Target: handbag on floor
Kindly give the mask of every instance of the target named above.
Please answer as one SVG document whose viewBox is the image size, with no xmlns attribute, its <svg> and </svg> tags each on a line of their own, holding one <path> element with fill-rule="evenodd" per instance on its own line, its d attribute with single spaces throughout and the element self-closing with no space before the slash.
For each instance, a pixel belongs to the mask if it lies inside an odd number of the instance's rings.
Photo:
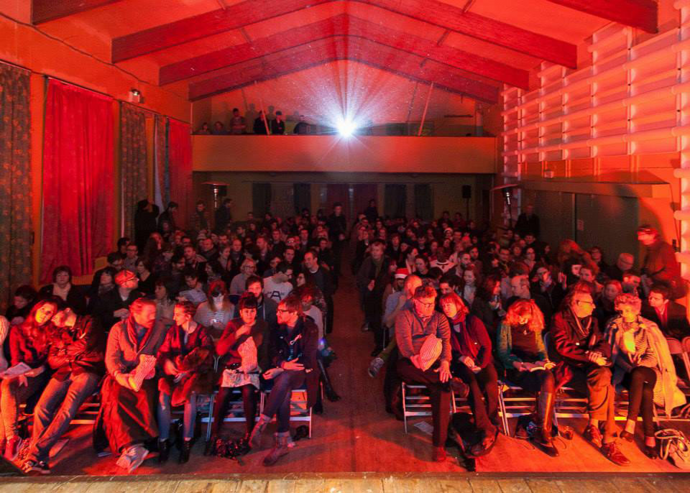
<svg viewBox="0 0 690 493">
<path fill-rule="evenodd" d="M 659 454 L 662 459 L 667 459 L 678 468 L 685 470 L 690 470 L 690 442 L 681 430 L 669 428 L 659 430 L 655 434 L 656 438 L 659 443 Z"/>
</svg>

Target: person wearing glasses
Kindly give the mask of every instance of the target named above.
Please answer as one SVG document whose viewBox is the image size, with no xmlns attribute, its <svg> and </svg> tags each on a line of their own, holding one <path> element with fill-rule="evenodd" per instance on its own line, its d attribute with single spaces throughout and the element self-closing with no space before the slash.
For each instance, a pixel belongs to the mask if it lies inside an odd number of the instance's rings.
<svg viewBox="0 0 690 493">
<path fill-rule="evenodd" d="M 290 435 L 290 399 L 292 391 L 307 385 L 307 406 L 311 407 L 316 403 L 320 373 L 318 367 L 317 355 L 318 347 L 318 329 L 313 321 L 303 315 L 301 301 L 295 294 L 290 294 L 278 304 L 277 313 L 278 327 L 270 331 L 269 352 L 270 368 L 263 373 L 264 380 L 271 380 L 273 384 L 262 413 L 251 434 L 249 441 L 251 447 L 260 447 L 261 437 L 267 425 L 276 415 L 278 424 L 274 448 L 264 457 L 263 464 L 267 466 L 275 465 L 279 458 L 287 454 Z"/>
<path fill-rule="evenodd" d="M 395 320 L 395 334 L 400 356 L 397 365 L 398 376 L 407 384 L 423 384 L 428 388 L 432 407 L 433 433 L 433 461 L 442 462 L 446 459 L 445 445 L 449 420 L 449 410 L 451 394 L 450 384 L 451 376 L 450 365 L 452 357 L 450 339 L 450 327 L 445 315 L 435 311 L 436 291 L 431 285 L 421 285 L 415 291 L 411 307 L 402 310 Z"/>
<path fill-rule="evenodd" d="M 558 387 L 565 384 L 577 388 L 586 387 L 588 403 L 589 422 L 584 432 L 585 439 L 601 450 L 605 457 L 621 467 L 631 462 L 621 452 L 615 440 L 615 413 L 614 409 L 615 391 L 612 384 L 611 361 L 611 348 L 599 327 L 597 319 L 593 315 L 595 304 L 592 297 L 591 284 L 581 281 L 573 285 L 563 304 L 563 309 L 554 315 L 550 332 L 554 351 L 554 357 L 558 362 L 556 372 Z"/>
</svg>

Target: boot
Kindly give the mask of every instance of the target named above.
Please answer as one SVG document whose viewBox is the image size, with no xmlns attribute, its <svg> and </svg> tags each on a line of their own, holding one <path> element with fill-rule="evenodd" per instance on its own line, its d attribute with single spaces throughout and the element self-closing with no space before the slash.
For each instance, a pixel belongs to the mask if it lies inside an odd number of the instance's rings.
<svg viewBox="0 0 690 493">
<path fill-rule="evenodd" d="M 288 444 L 288 440 L 290 435 L 289 432 L 279 432 L 275 434 L 275 445 L 268 454 L 264 457 L 263 464 L 265 466 L 272 466 L 277 462 L 279 458 L 285 455 L 289 452 Z"/>
<path fill-rule="evenodd" d="M 248 444 L 252 448 L 261 448 L 261 438 L 264 431 L 270 421 L 271 420 L 262 414 L 259 420 L 255 425 L 251 433 Z"/>
<path fill-rule="evenodd" d="M 552 433 L 553 429 L 552 424 L 552 419 L 555 402 L 555 393 L 540 392 L 537 401 L 537 428 L 532 438 L 535 445 L 551 457 L 558 457 L 559 453 L 553 442 Z"/>
<path fill-rule="evenodd" d="M 182 442 L 181 447 L 178 463 L 181 464 L 187 463 L 189 460 L 192 447 L 192 440 L 183 440 L 183 444 Z"/>
<path fill-rule="evenodd" d="M 162 464 L 168 461 L 170 450 L 170 444 L 168 439 L 163 440 L 158 440 L 158 449 L 159 451 L 158 462 Z"/>
<path fill-rule="evenodd" d="M 341 399 L 333 387 L 331 380 L 322 360 L 318 358 L 317 362 L 321 373 L 321 378 L 324 385 L 325 394 L 329 401 L 335 402 Z"/>
</svg>

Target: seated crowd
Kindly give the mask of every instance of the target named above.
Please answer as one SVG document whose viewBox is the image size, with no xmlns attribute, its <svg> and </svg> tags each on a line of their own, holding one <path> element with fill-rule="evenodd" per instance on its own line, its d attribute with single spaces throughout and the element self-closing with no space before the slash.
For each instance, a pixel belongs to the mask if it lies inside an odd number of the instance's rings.
<svg viewBox="0 0 690 493">
<path fill-rule="evenodd" d="M 499 435 L 498 379 L 537 394 L 534 426 L 517 429 L 517 437 L 529 439 L 549 456 L 558 456 L 553 418 L 557 390 L 567 385 L 586 394 L 589 419 L 583 436 L 617 466 L 630 463 L 615 438 L 633 441 L 637 420 L 641 413 L 643 425 L 643 451 L 651 458 L 657 457 L 653 411 L 656 404 L 669 414 L 687 400 L 677 385 L 676 363 L 671 356 L 668 340 L 690 337 L 686 308 L 675 301 L 686 293 L 672 247 L 652 227 L 641 226 L 636 233 L 646 252 L 641 272 L 634 270 L 634 255 L 622 252 L 614 265 L 608 265 L 599 246 L 585 250 L 572 240 L 562 240 L 556 252 L 539 239 L 539 219 L 529 205 L 514 227 L 499 235 L 493 231 L 478 232 L 471 221 L 465 223 L 459 214 L 452 220 L 447 212 L 430 224 L 376 218 L 373 225 L 363 216 L 355 226 L 358 241 L 355 265 L 366 329 L 373 331 L 374 347 L 369 373 L 373 378 L 385 367 L 384 396 L 388 412 L 401 416 L 400 383 L 425 385 L 429 393 L 433 419 L 433 460 L 444 461 L 451 395 L 467 397 L 478 437 L 468 452 L 475 457 L 490 453 Z M 629 396 L 628 418 L 622 431 L 615 427 L 614 401 L 617 389 L 627 389 Z M 677 371 L 686 372 L 681 363 Z"/>
<path fill-rule="evenodd" d="M 175 202 L 162 213 L 146 200 L 140 202 L 134 221 L 135 239 L 122 238 L 88 287 L 74 284 L 69 266 L 55 268 L 51 283 L 36 291 L 30 286 L 20 286 L 5 317 L 0 317 L 0 342 L 8 342 L 0 363 L 0 444 L 6 460 L 19 460 L 25 473 L 49 473 L 49 453 L 89 397 L 99 393 L 100 408 L 93 439 L 96 450 L 119 455 L 117 465 L 131 473 L 156 449 L 161 463 L 169 459 L 173 437 L 171 409 L 182 408 L 182 426 L 177 441 L 180 463 L 188 462 L 196 431 L 198 396 L 211 395 L 215 403 L 206 453 L 213 453 L 233 394 L 241 398 L 246 424 L 244 443 L 257 450 L 269 421 L 278 420 L 274 444 L 262 462 L 272 466 L 290 449 L 290 397 L 294 389 L 306 390 L 308 405 L 317 413 L 322 406 L 320 386 L 330 401 L 340 399 L 329 381 L 326 335 L 333 331 L 334 295 L 338 285 L 344 248 L 351 236 L 357 239 L 352 265 L 365 318 L 364 329 L 372 332 L 375 344 L 369 374 L 374 376 L 385 366 L 386 409 L 396 413 L 400 381 L 427 385 L 433 411 L 433 458 L 444 461 L 451 392 L 468 397 L 480 438 L 470 451 L 477 456 L 490 452 L 498 436 L 498 378 L 538 393 L 535 431 L 528 437 L 551 457 L 557 455 L 551 418 L 557 389 L 565 384 L 586 391 L 590 417 L 584 436 L 619 466 L 628 463 L 614 437 L 632 440 L 638 415 L 642 414 L 645 453 L 655 456 L 653 405 L 662 405 L 668 412 L 684 402 L 666 340 L 690 335 L 684 307 L 672 300 L 680 297 L 684 288 L 670 247 L 650 228 L 639 228 L 638 237 L 648 247 L 642 275 L 633 270 L 633 256 L 621 253 L 615 265 L 608 267 L 599 248 L 584 250 L 571 240 L 562 241 L 556 253 L 539 240 L 538 219 L 531 210 L 501 236 L 446 213 L 434 222 L 379 217 L 374 201 L 349 229 L 340 204 L 335 204 L 331 215 L 303 213 L 284 219 L 266 214 L 263 220 L 232 221 L 232 201 L 227 198 L 216 212 L 213 230 L 204 203 L 199 201 L 185 231 L 177 227 Z M 628 420 L 620 433 L 613 422 L 615 387 L 620 384 L 630 392 Z M 20 432 L 20 404 L 34 402 L 31 436 L 23 439 Z M 258 391 L 269 393 L 259 414 Z"/>
<path fill-rule="evenodd" d="M 0 446 L 5 459 L 18 462 L 27 474 L 49 473 L 49 453 L 87 399 L 98 393 L 101 407 L 94 430 L 94 445 L 99 453 L 119 454 L 117 465 L 130 472 L 138 467 L 153 449 L 162 463 L 170 456 L 172 409 L 183 408 L 181 433 L 177 441 L 180 463 L 188 462 L 196 430 L 198 395 L 215 396 L 208 453 L 212 453 L 234 390 L 240 393 L 246 419 L 245 442 L 257 449 L 266 426 L 275 416 L 279 424 L 275 444 L 263 462 L 270 466 L 289 450 L 290 395 L 294 389 L 305 389 L 309 405 L 316 413 L 322 408 L 320 384 L 331 401 L 340 399 L 328 380 L 328 349 L 324 336 L 333 330 L 333 298 L 346 226 L 341 207 L 329 217 L 312 216 L 308 211 L 284 221 L 267 215 L 264 221 L 232 222 L 228 200 L 216 214 L 216 228 L 211 230 L 203 203 L 199 203 L 186 232 L 174 226 L 177 206 L 172 202 L 160 218 L 154 205 L 142 200 L 135 216 L 135 240 L 119 239 L 118 250 L 106 256 L 108 265 L 94 273 L 92 285 L 75 285 L 68 265 L 55 268 L 51 283 L 37 291 L 30 286 L 20 286 L 5 317 L 0 317 L 0 342 L 7 342 L 0 363 Z M 20 404 L 34 404 L 31 435 L 23 439 L 20 430 Z M 258 391 L 271 390 L 257 420 Z"/>
</svg>

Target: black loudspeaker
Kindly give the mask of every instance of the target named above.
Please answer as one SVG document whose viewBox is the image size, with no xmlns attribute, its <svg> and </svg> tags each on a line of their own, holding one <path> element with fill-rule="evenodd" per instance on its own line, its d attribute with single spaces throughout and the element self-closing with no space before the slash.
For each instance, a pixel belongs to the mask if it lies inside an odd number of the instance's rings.
<svg viewBox="0 0 690 493">
<path fill-rule="evenodd" d="M 465 199 L 471 199 L 472 197 L 472 187 L 469 185 L 463 185 L 462 188 L 462 198 Z"/>
</svg>

